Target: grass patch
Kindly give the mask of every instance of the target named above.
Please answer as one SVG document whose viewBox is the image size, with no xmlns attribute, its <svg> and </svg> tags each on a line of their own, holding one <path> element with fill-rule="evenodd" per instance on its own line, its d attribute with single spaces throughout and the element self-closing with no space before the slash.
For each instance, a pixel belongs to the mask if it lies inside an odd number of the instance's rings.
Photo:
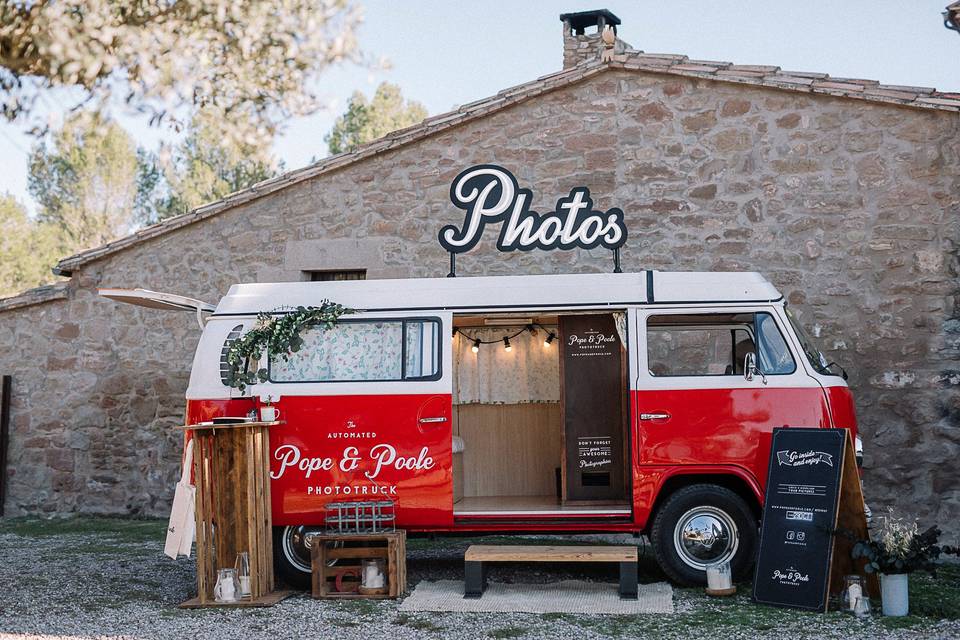
<svg viewBox="0 0 960 640">
<path fill-rule="evenodd" d="M 44 519 L 33 517 L 7 518 L 0 521 L 0 532 L 33 538 L 54 537 L 68 535 L 95 535 L 106 536 L 118 541 L 136 543 L 163 539 L 166 523 L 158 519 L 107 517 L 73 517 Z"/>
<path fill-rule="evenodd" d="M 502 639 L 518 638 L 524 636 L 528 632 L 527 628 L 512 626 L 508 626 L 506 627 L 502 627 L 492 630 L 489 634 L 491 638 Z"/>
<path fill-rule="evenodd" d="M 940 566 L 936 578 L 925 573 L 913 573 L 909 579 L 909 609 L 912 616 L 930 618 L 955 620 L 960 619 L 960 565 L 950 564 Z"/>
<path fill-rule="evenodd" d="M 393 624 L 421 631 L 434 632 L 444 631 L 444 627 L 437 625 L 431 621 L 414 617 L 407 614 L 401 613 L 394 617 Z"/>
</svg>

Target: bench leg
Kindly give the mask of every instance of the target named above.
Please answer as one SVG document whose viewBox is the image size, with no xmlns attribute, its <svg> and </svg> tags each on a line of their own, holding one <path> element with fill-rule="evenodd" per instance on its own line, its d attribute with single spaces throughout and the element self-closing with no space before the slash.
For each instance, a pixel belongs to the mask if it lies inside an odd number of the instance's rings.
<svg viewBox="0 0 960 640">
<path fill-rule="evenodd" d="M 634 600 L 638 599 L 638 567 L 636 562 L 620 562 L 620 580 L 619 591 L 621 599 L 630 599 Z"/>
<path fill-rule="evenodd" d="M 486 586 L 486 572 L 482 562 L 478 561 L 465 561 L 464 565 L 465 567 L 465 588 L 464 597 L 476 599 L 481 598 Z"/>
</svg>

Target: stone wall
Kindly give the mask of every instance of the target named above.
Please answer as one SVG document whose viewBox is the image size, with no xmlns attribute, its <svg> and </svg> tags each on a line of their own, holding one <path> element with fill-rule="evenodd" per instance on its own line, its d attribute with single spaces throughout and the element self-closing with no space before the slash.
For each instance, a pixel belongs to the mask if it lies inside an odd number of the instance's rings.
<svg viewBox="0 0 960 640">
<path fill-rule="evenodd" d="M 957 280 L 960 201 L 960 122 L 956 114 L 642 72 L 610 71 L 291 187 L 87 265 L 74 274 L 67 299 L 0 312 L 0 372 L 15 375 L 8 513 L 63 512 L 165 514 L 176 478 L 184 391 L 199 330 L 191 314 L 143 310 L 96 298 L 96 286 L 141 287 L 190 295 L 215 302 L 231 283 L 258 280 L 299 280 L 304 269 L 368 268 L 370 277 L 445 276 L 448 258 L 435 240 L 440 225 L 460 219 L 448 199 L 449 184 L 460 170 L 474 163 L 495 162 L 508 168 L 534 192 L 534 209 L 547 210 L 574 185 L 589 185 L 598 208 L 622 207 L 631 233 L 622 256 L 625 270 L 758 270 L 776 283 L 830 355 L 850 372 L 866 447 L 865 489 L 875 508 L 895 504 L 912 514 L 944 523 L 960 516 L 956 458 L 960 448 L 960 324 Z M 457 261 L 461 275 L 610 271 L 611 259 L 606 251 L 495 253 L 493 236 Z"/>
</svg>

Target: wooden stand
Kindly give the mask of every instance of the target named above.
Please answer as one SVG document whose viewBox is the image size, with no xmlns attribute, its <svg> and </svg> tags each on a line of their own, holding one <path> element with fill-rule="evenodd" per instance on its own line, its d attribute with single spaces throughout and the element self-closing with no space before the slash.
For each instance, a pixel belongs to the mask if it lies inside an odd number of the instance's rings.
<svg viewBox="0 0 960 640">
<path fill-rule="evenodd" d="M 196 521 L 197 597 L 183 603 L 180 607 L 235 606 L 270 606 L 288 596 L 292 592 L 275 592 L 274 588 L 268 428 L 281 422 L 246 422 L 220 425 L 202 424 L 182 427 L 192 432 L 194 443 L 194 481 L 196 488 Z M 215 602 L 214 593 L 218 569 L 234 567 L 237 554 L 243 551 L 249 552 L 251 595 L 233 603 Z"/>
<path fill-rule="evenodd" d="M 861 540 L 870 539 L 864 506 L 864 501 L 861 484 L 856 464 L 855 449 L 848 430 L 845 436 L 844 450 L 841 465 L 839 496 L 835 530 L 846 532 Z M 846 575 L 858 575 L 863 578 L 867 595 L 874 598 L 880 598 L 880 585 L 877 573 L 865 573 L 866 559 L 852 560 L 851 552 L 855 542 L 845 535 L 834 535 L 830 571 L 828 581 L 831 596 L 840 594 L 844 587 L 844 579 Z"/>
<path fill-rule="evenodd" d="M 325 599 L 397 598 L 406 592 L 406 535 L 403 531 L 381 534 L 332 534 L 311 536 L 312 582 L 312 594 L 314 598 Z M 360 586 L 363 560 L 372 558 L 383 560 L 387 579 L 386 586 L 381 590 L 365 590 Z"/>
</svg>

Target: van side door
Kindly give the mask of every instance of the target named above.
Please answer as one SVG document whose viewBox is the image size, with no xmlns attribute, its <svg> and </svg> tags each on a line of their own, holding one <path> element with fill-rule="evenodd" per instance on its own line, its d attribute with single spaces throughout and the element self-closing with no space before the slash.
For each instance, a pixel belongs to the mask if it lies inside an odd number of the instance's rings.
<svg viewBox="0 0 960 640">
<path fill-rule="evenodd" d="M 765 481 L 773 427 L 789 426 L 830 427 L 829 413 L 821 386 L 806 373 L 798 354 L 791 352 L 788 328 L 773 307 L 698 310 L 677 309 L 637 310 L 638 344 L 634 412 L 637 435 L 637 463 L 642 467 L 662 469 L 661 478 L 677 471 L 676 467 L 727 468 L 752 476 L 762 493 Z M 748 354 L 756 361 L 759 375 L 744 375 Z"/>
<path fill-rule="evenodd" d="M 328 502 L 394 501 L 397 527 L 408 528 L 443 528 L 453 526 L 451 403 L 452 369 L 450 340 L 452 313 L 422 313 L 360 314 L 341 318 L 333 328 L 303 330 L 304 347 L 287 359 L 273 357 L 269 363 L 269 381 L 254 388 L 260 398 L 271 395 L 285 424 L 271 430 L 271 468 L 274 523 L 278 525 L 323 524 Z"/>
</svg>

